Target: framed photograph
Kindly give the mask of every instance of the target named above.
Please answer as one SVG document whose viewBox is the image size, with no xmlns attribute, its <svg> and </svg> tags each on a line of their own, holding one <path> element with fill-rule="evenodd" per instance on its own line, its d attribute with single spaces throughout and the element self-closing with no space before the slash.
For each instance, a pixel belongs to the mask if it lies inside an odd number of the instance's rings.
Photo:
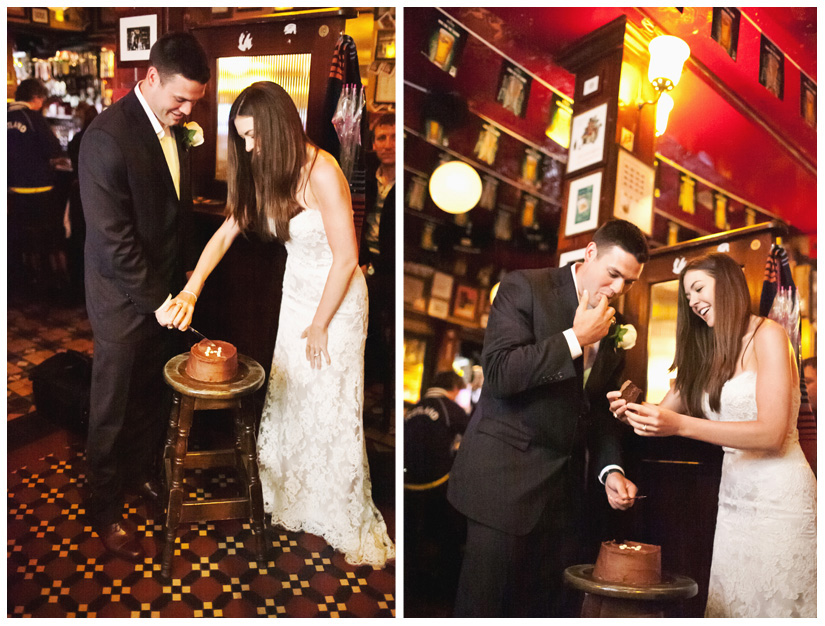
<svg viewBox="0 0 825 626">
<path fill-rule="evenodd" d="M 585 256 L 585 252 L 586 248 L 581 248 L 579 249 L 565 252 L 560 254 L 559 259 L 558 267 L 563 267 L 571 263 L 580 262 L 584 260 Z"/>
<path fill-rule="evenodd" d="M 7 18 L 27 19 L 27 7 L 7 7 Z"/>
<path fill-rule="evenodd" d="M 602 170 L 571 181 L 569 187 L 566 219 L 565 224 L 565 236 L 569 236 L 595 229 L 598 225 L 602 174 Z"/>
<path fill-rule="evenodd" d="M 601 71 L 584 80 L 582 84 L 582 89 L 581 98 L 585 98 L 598 95 L 601 91 L 602 84 Z"/>
<path fill-rule="evenodd" d="M 481 161 L 490 165 L 494 164 L 498 148 L 501 131 L 492 124 L 486 122 L 482 127 L 474 149 L 474 155 Z"/>
<path fill-rule="evenodd" d="M 395 30 L 378 30 L 376 37 L 376 43 L 375 60 L 388 60 L 395 59 L 396 55 L 395 38 Z"/>
<path fill-rule="evenodd" d="M 454 21 L 446 17 L 439 17 L 428 41 L 427 48 L 423 53 L 438 67 L 452 76 L 456 75 L 460 56 L 467 39 L 467 32 Z"/>
<path fill-rule="evenodd" d="M 32 22 L 37 23 L 49 25 L 49 10 L 46 8 L 31 8 L 31 16 Z"/>
<path fill-rule="evenodd" d="M 415 311 L 425 312 L 427 308 L 426 298 L 424 294 L 425 286 L 425 280 L 421 277 L 404 274 L 404 305 Z"/>
<path fill-rule="evenodd" d="M 538 186 L 540 169 L 542 161 L 542 154 L 531 148 L 526 148 L 524 156 L 522 160 L 521 173 L 522 182 L 532 186 Z"/>
<path fill-rule="evenodd" d="M 376 74 L 376 85 L 374 97 L 375 104 L 392 104 L 396 102 L 396 80 L 395 63 L 383 61 L 379 64 Z"/>
<path fill-rule="evenodd" d="M 431 297 L 433 298 L 450 301 L 452 295 L 453 283 L 454 279 L 451 275 L 436 271 L 433 276 L 431 291 Z"/>
<path fill-rule="evenodd" d="M 759 82 L 778 98 L 783 101 L 784 89 L 784 55 L 780 49 L 762 34 L 760 44 Z"/>
<path fill-rule="evenodd" d="M 506 109 L 520 117 L 524 117 L 526 111 L 532 79 L 525 71 L 506 60 L 502 66 L 496 100 Z"/>
<path fill-rule="evenodd" d="M 119 61 L 124 62 L 145 61 L 149 60 L 150 50 L 157 39 L 158 34 L 157 25 L 158 18 L 157 14 L 121 18 L 119 22 Z"/>
<path fill-rule="evenodd" d="M 573 117 L 571 128 L 571 138 L 568 159 L 567 172 L 570 173 L 591 165 L 601 163 L 604 159 L 604 151 L 606 127 L 607 102 Z"/>
<path fill-rule="evenodd" d="M 479 291 L 471 286 L 465 285 L 459 285 L 456 289 L 456 295 L 453 307 L 453 316 L 459 318 L 472 321 L 475 320 L 477 307 L 479 300 Z"/>
<path fill-rule="evenodd" d="M 648 235 L 652 235 L 655 176 L 655 171 L 653 167 L 647 165 L 625 150 L 618 150 L 616 181 L 616 191 L 614 207 L 614 216 L 631 222 Z"/>
<path fill-rule="evenodd" d="M 816 108 L 817 97 L 816 88 L 816 83 L 803 73 L 801 76 L 800 114 L 806 123 L 816 130 L 817 117 Z"/>
<path fill-rule="evenodd" d="M 442 319 L 446 319 L 449 314 L 449 302 L 433 298 L 429 301 L 427 312 L 430 316 Z"/>
<path fill-rule="evenodd" d="M 232 12 L 232 8 L 224 7 L 212 7 L 211 12 L 212 16 L 216 18 L 226 18 L 230 17 Z"/>
<path fill-rule="evenodd" d="M 738 42 L 740 18 L 740 12 L 737 8 L 721 7 L 714 7 L 712 17 L 711 36 L 715 41 L 721 45 L 732 59 L 736 61 Z"/>
</svg>

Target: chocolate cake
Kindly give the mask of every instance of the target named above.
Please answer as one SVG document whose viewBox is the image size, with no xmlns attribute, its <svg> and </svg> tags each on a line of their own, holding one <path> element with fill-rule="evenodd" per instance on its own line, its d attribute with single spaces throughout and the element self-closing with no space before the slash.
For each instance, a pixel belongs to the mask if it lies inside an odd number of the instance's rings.
<svg viewBox="0 0 825 626">
<path fill-rule="evenodd" d="M 631 381 L 628 380 L 621 386 L 620 391 L 622 392 L 621 399 L 625 399 L 627 403 L 638 403 L 639 400 L 642 394 L 642 390 Z"/>
<path fill-rule="evenodd" d="M 235 377 L 238 367 L 237 350 L 232 344 L 222 341 L 213 341 L 205 339 L 192 346 L 186 366 L 186 372 L 190 377 L 203 382 L 225 382 Z"/>
<path fill-rule="evenodd" d="M 625 585 L 646 585 L 657 584 L 661 582 L 661 547 L 653 545 L 629 541 L 622 543 L 608 541 L 601 544 L 600 551 L 592 573 L 593 578 L 605 582 L 619 583 Z"/>
</svg>

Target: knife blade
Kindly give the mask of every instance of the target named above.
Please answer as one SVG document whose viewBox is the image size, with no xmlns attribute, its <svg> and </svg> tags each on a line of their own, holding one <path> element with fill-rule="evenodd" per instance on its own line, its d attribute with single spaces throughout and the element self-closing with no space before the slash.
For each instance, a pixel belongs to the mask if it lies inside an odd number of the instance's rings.
<svg viewBox="0 0 825 626">
<path fill-rule="evenodd" d="M 204 335 L 195 329 L 191 326 L 187 326 L 187 330 L 191 331 L 199 337 L 213 345 L 215 345 L 213 342 Z"/>
</svg>

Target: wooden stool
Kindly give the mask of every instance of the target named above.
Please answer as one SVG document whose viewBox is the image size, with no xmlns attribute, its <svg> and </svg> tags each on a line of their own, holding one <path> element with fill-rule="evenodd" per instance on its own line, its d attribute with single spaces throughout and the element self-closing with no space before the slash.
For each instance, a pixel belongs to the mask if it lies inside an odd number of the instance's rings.
<svg viewBox="0 0 825 626">
<path fill-rule="evenodd" d="M 246 518 L 250 519 L 255 545 L 254 550 L 259 561 L 264 557 L 264 522 L 263 499 L 257 464 L 254 415 L 249 396 L 262 386 L 265 376 L 263 368 L 251 358 L 238 354 L 238 373 L 232 380 L 219 383 L 202 382 L 189 377 L 184 370 L 190 353 L 186 352 L 170 359 L 164 369 L 165 380 L 175 391 L 164 453 L 164 463 L 168 493 L 168 501 L 161 574 L 163 578 L 169 579 L 176 535 L 179 523 Z M 205 468 L 235 466 L 239 471 L 246 493 L 240 497 L 191 501 L 184 500 L 184 469 Z M 233 409 L 235 447 L 219 450 L 188 452 L 188 439 L 195 410 Z"/>
</svg>

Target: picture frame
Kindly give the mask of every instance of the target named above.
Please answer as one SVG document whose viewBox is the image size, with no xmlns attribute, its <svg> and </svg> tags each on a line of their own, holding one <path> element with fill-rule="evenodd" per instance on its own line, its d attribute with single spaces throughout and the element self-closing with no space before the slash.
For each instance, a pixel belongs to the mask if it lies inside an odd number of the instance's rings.
<svg viewBox="0 0 825 626">
<path fill-rule="evenodd" d="M 145 15 L 120 18 L 118 32 L 119 61 L 122 63 L 148 61 L 151 49 L 158 37 L 158 14 L 149 14 Z"/>
<path fill-rule="evenodd" d="M 512 63 L 504 60 L 499 78 L 496 99 L 498 103 L 518 117 L 525 117 L 528 99 L 533 78 L 523 70 Z"/>
<path fill-rule="evenodd" d="M 816 130 L 817 124 L 817 84 L 804 73 L 800 73 L 800 115 L 807 124 Z"/>
<path fill-rule="evenodd" d="M 559 268 L 567 266 L 571 263 L 580 262 L 585 259 L 585 247 L 574 250 L 564 252 L 559 255 L 559 259 L 558 266 Z"/>
<path fill-rule="evenodd" d="M 711 36 L 727 53 L 735 62 L 737 54 L 740 20 L 740 10 L 730 7 L 714 7 L 712 17 Z"/>
<path fill-rule="evenodd" d="M 479 290 L 468 285 L 457 285 L 453 308 L 453 315 L 454 317 L 470 321 L 474 321 L 476 317 L 476 312 L 479 301 Z"/>
<path fill-rule="evenodd" d="M 431 298 L 427 310 L 428 315 L 441 319 L 446 319 L 449 314 L 449 302 L 447 301 Z"/>
<path fill-rule="evenodd" d="M 393 60 L 396 58 L 395 37 L 395 30 L 378 30 L 376 34 L 376 41 L 375 60 Z"/>
<path fill-rule="evenodd" d="M 604 159 L 605 137 L 607 125 L 607 102 L 574 116 L 571 125 L 571 136 L 567 168 L 568 174 L 589 166 L 602 163 Z"/>
<path fill-rule="evenodd" d="M 442 17 L 437 19 L 427 44 L 426 49 L 422 51 L 427 58 L 438 67 L 454 78 L 457 73 L 459 60 L 468 36 L 467 31 L 454 21 L 446 17 Z"/>
<path fill-rule="evenodd" d="M 436 271 L 433 275 L 433 277 L 430 296 L 433 298 L 450 301 L 452 294 L 454 280 L 451 275 L 441 272 Z"/>
<path fill-rule="evenodd" d="M 602 77 L 602 71 L 599 71 L 586 79 L 582 83 L 582 90 L 579 98 L 579 102 L 583 99 L 598 96 L 602 91 L 602 86 L 603 82 Z"/>
<path fill-rule="evenodd" d="M 228 7 L 211 7 L 211 14 L 213 18 L 223 19 L 231 17 L 232 13 L 232 8 Z"/>
<path fill-rule="evenodd" d="M 427 308 L 427 301 L 424 294 L 425 290 L 425 280 L 421 277 L 404 274 L 404 305 L 414 311 L 425 312 Z"/>
<path fill-rule="evenodd" d="M 623 149 L 619 149 L 617 158 L 616 177 L 616 191 L 614 205 L 614 216 L 631 222 L 648 235 L 652 235 L 655 179 L 655 169 L 638 159 L 633 155 Z"/>
<path fill-rule="evenodd" d="M 569 237 L 576 234 L 596 229 L 598 225 L 602 176 L 603 171 L 598 171 L 570 181 L 569 186 L 567 208 L 565 222 L 565 236 Z"/>
<path fill-rule="evenodd" d="M 31 19 L 33 23 L 49 25 L 50 14 L 49 9 L 45 8 L 31 8 Z"/>
<path fill-rule="evenodd" d="M 7 18 L 15 19 L 20 20 L 25 20 L 28 18 L 27 7 L 7 7 Z"/>
<path fill-rule="evenodd" d="M 759 75 L 759 83 L 781 100 L 784 100 L 784 53 L 774 44 L 762 34 L 760 38 Z"/>
<path fill-rule="evenodd" d="M 379 64 L 378 70 L 375 75 L 376 79 L 376 86 L 373 100 L 376 105 L 385 104 L 394 104 L 396 101 L 396 80 L 395 63 L 388 62 L 384 61 Z"/>
</svg>

